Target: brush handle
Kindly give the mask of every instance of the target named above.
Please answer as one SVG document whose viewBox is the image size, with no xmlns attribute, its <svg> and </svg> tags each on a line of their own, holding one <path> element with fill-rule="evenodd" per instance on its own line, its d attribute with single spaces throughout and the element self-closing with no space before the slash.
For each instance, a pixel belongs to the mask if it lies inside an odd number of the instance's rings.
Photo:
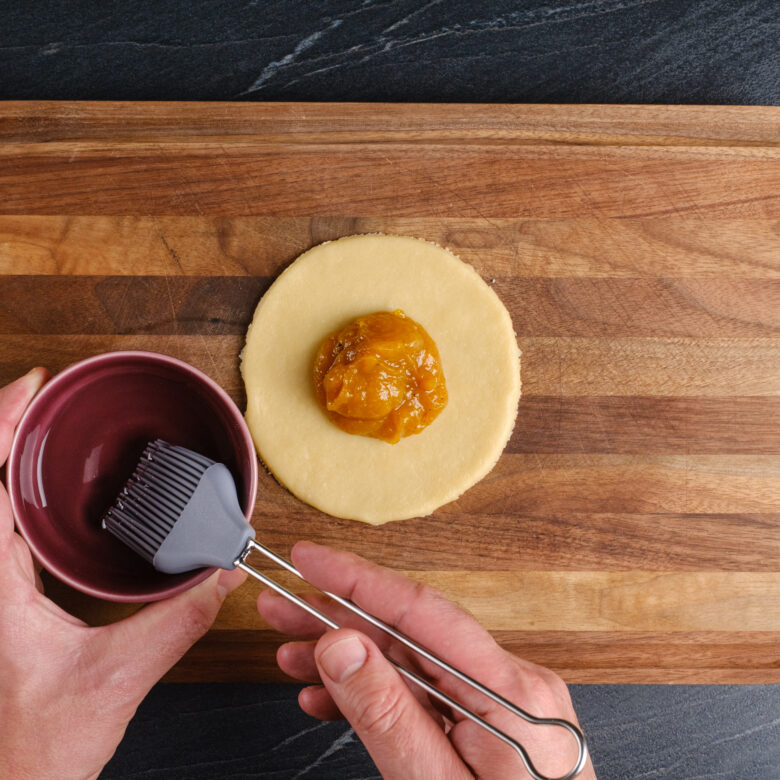
<svg viewBox="0 0 780 780">
<path fill-rule="evenodd" d="M 429 694 L 480 726 L 513 748 L 520 756 L 527 770 L 534 780 L 570 780 L 581 772 L 587 760 L 588 752 L 584 735 L 578 727 L 563 719 L 536 717 L 516 706 L 509 701 L 438 657 L 403 634 L 348 600 L 317 588 L 322 593 L 389 635 L 396 640 L 522 719 L 534 725 L 558 726 L 567 730 L 572 734 L 578 745 L 578 758 L 573 768 L 566 774 L 557 778 L 550 778 L 538 772 L 523 746 L 518 742 L 416 674 L 385 655 L 388 661 L 406 678 L 422 688 Z M 311 585 L 293 565 L 251 538 L 235 564 L 279 594 L 317 618 L 331 629 L 341 628 L 339 624 L 300 597 L 248 564 L 246 559 L 252 551 L 257 551 L 303 581 Z"/>
</svg>

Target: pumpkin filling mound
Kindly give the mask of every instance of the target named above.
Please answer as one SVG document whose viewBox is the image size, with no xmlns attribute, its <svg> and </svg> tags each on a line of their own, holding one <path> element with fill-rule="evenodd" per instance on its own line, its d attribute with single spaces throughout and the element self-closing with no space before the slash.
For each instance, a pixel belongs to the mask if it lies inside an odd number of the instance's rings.
<svg viewBox="0 0 780 780">
<path fill-rule="evenodd" d="M 391 312 L 379 312 L 359 317 L 337 332 L 327 337 L 318 350 L 314 364 L 314 381 L 317 400 L 331 421 L 345 432 L 377 438 L 392 444 L 404 437 L 419 433 L 431 423 L 447 404 L 447 391 L 438 351 L 434 342 L 424 328 L 399 310 Z"/>
</svg>

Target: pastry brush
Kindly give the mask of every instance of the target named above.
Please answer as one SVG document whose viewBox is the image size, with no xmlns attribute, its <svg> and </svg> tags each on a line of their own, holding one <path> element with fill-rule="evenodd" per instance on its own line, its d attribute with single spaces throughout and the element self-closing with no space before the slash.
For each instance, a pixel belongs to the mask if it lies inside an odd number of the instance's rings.
<svg viewBox="0 0 780 780">
<path fill-rule="evenodd" d="M 132 476 L 102 520 L 102 526 L 163 573 L 178 573 L 207 566 L 229 569 L 240 567 L 272 589 L 334 629 L 341 627 L 327 615 L 247 563 L 250 553 L 259 552 L 300 579 L 306 581 L 294 566 L 255 540 L 255 531 L 246 520 L 239 504 L 234 481 L 227 467 L 193 451 L 158 439 L 148 444 Z M 577 726 L 563 719 L 537 717 L 523 710 L 350 601 L 331 593 L 323 593 L 426 659 L 529 723 L 535 725 L 558 726 L 567 730 L 577 742 L 578 756 L 574 767 L 566 774 L 553 779 L 539 773 L 521 744 L 421 677 L 388 657 L 389 662 L 406 678 L 463 716 L 471 720 L 513 748 L 519 755 L 534 780 L 568 780 L 580 773 L 587 760 L 587 747 L 583 733 Z"/>
</svg>

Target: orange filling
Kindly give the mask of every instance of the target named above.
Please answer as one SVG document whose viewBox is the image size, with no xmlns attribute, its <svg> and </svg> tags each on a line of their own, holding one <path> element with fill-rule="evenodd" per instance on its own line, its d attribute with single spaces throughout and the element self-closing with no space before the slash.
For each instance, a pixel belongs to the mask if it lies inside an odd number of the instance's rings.
<svg viewBox="0 0 780 780">
<path fill-rule="evenodd" d="M 401 311 L 379 312 L 359 317 L 338 332 L 328 336 L 319 348 L 314 364 L 314 381 L 317 400 L 328 416 L 338 427 L 349 433 L 378 438 L 390 443 L 397 443 L 402 437 L 419 433 L 433 421 L 447 404 L 447 390 L 436 345 L 425 330 Z"/>
</svg>

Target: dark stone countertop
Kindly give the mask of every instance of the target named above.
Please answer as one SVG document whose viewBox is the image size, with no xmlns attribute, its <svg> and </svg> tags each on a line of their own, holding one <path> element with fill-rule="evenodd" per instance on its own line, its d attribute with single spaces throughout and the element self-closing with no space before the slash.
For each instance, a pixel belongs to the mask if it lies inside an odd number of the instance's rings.
<svg viewBox="0 0 780 780">
<path fill-rule="evenodd" d="M 776 0 L 596 0 L 556 3 L 532 0 L 473 3 L 460 0 L 326 0 L 316 3 L 292 0 L 219 0 L 191 3 L 172 0 L 84 2 L 2 0 L 0 34 L 0 99 L 312 100 L 776 104 L 780 99 L 779 7 Z"/>
<path fill-rule="evenodd" d="M 0 2 L 0 99 L 476 101 L 496 102 L 778 104 L 780 100 L 780 6 L 777 1 L 595 0 L 561 3 L 535 1 L 468 3 L 457 0 L 416 3 L 410 0 L 236 1 L 139 3 L 134 0 Z M 143 704 L 103 778 L 275 778 L 376 779 L 377 771 L 350 729 L 343 723 L 320 724 L 299 712 L 294 685 L 159 685 Z M 589 736 L 600 780 L 636 780 L 640 778 L 746 778 L 768 780 L 780 779 L 780 686 L 574 686 L 572 690 L 579 716 Z"/>
<path fill-rule="evenodd" d="M 261 778 L 268 780 L 374 780 L 381 777 L 352 730 L 345 722 L 321 723 L 301 713 L 296 702 L 297 685 L 158 685 L 137 712 L 117 753 L 102 775 L 100 780 L 166 780 L 185 778 L 195 780 Z M 780 775 L 780 686 L 738 686 L 572 685 L 572 694 L 578 716 L 588 738 L 599 780 L 776 780 Z"/>
</svg>

